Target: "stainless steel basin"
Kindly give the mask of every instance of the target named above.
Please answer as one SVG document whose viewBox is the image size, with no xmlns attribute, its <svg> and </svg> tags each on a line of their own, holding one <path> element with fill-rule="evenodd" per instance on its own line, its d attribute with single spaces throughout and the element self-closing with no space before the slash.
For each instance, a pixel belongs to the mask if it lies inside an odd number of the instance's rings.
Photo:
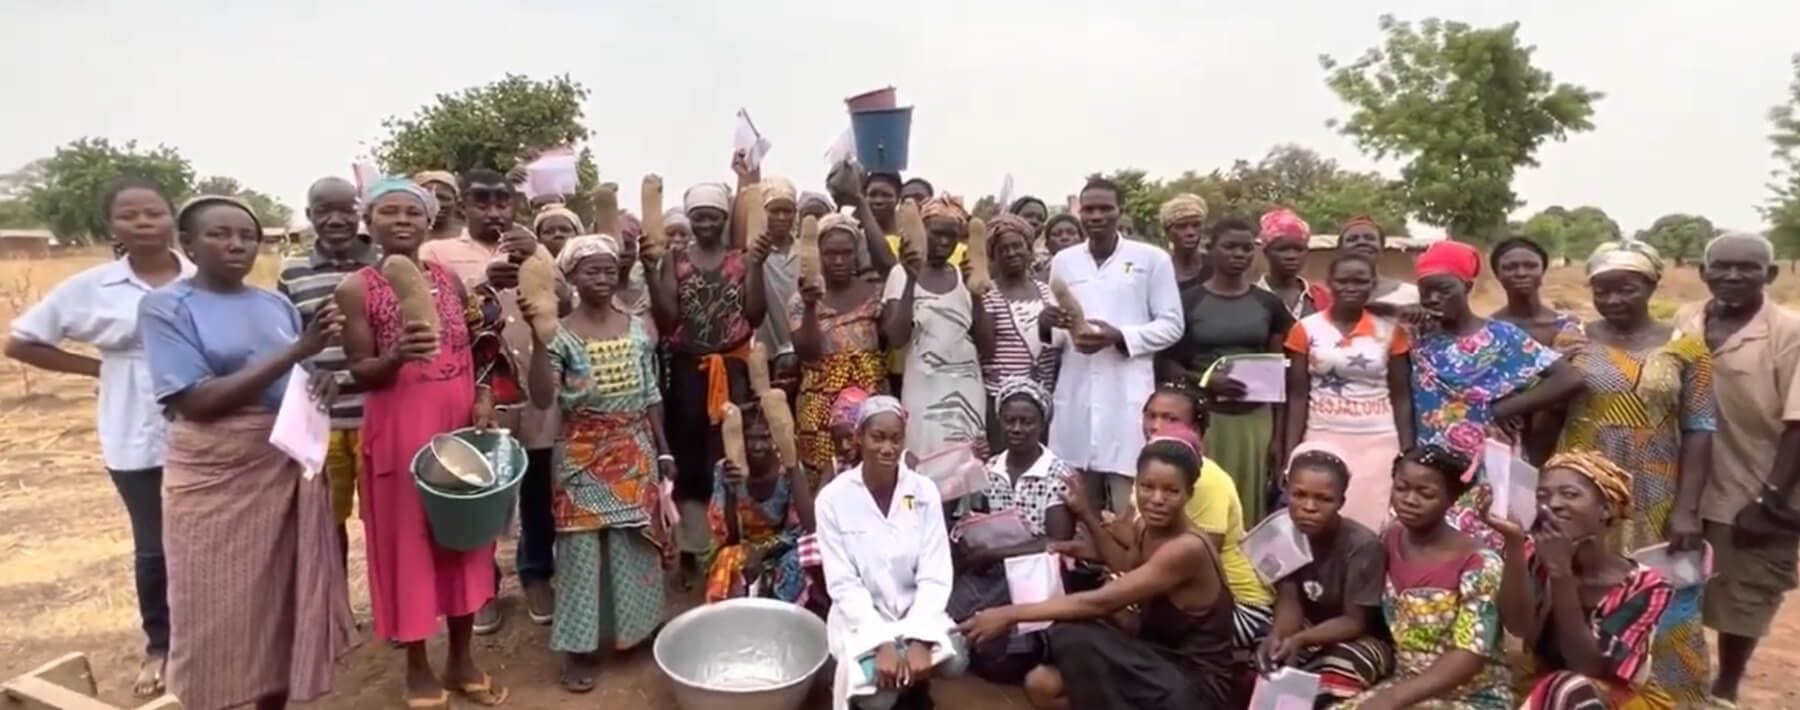
<svg viewBox="0 0 1800 710">
<path fill-rule="evenodd" d="M 661 672 L 671 681 L 677 703 L 682 710 L 799 710 L 829 655 L 825 622 L 801 607 L 770 599 L 735 599 L 694 608 L 668 623 L 655 640 L 653 654 Z"/>
</svg>

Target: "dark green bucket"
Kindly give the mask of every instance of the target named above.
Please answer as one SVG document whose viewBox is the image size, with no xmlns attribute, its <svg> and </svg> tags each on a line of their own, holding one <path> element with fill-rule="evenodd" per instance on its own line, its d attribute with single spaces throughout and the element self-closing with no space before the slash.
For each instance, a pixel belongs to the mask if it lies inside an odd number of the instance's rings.
<svg viewBox="0 0 1800 710">
<path fill-rule="evenodd" d="M 517 500 L 517 488 L 527 465 L 526 451 L 519 442 L 503 430 L 480 430 L 465 427 L 449 434 L 472 445 L 491 461 L 498 461 L 495 485 L 472 491 L 450 491 L 433 486 L 420 478 L 422 466 L 432 455 L 429 442 L 416 453 L 410 466 L 433 538 L 437 545 L 455 551 L 472 551 L 494 542 L 502 534 Z"/>
</svg>

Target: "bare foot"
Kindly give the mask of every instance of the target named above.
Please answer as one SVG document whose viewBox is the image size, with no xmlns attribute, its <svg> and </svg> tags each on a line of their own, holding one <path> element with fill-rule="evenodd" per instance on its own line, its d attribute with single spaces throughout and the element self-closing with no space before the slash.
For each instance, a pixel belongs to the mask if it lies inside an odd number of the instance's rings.
<svg viewBox="0 0 1800 710">
<path fill-rule="evenodd" d="M 408 707 L 417 708 L 435 708 L 448 707 L 448 694 L 444 683 L 440 681 L 427 665 L 421 666 L 409 662 L 405 679 L 405 696 Z"/>
<path fill-rule="evenodd" d="M 166 652 L 147 654 L 141 665 L 137 676 L 133 683 L 132 690 L 134 696 L 140 698 L 147 698 L 161 695 L 165 690 L 163 679 L 167 663 Z"/>
</svg>

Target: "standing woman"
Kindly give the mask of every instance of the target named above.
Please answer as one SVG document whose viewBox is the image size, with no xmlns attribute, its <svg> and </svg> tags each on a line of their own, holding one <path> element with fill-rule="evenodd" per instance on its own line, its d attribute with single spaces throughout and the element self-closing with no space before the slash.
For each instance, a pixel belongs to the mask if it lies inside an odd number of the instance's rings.
<svg viewBox="0 0 1800 710">
<path fill-rule="evenodd" d="M 538 210 L 532 220 L 532 230 L 553 257 L 560 253 L 567 241 L 585 232 L 585 228 L 577 214 L 561 203 L 546 205 Z"/>
<path fill-rule="evenodd" d="M 1649 304 L 1662 274 L 1662 262 L 1655 250 L 1643 242 L 1631 240 L 1603 243 L 1589 258 L 1587 267 L 1593 302 L 1601 318 L 1584 326 L 1587 343 L 1573 360 L 1585 380 L 1586 391 L 1572 401 L 1557 452 L 1595 451 L 1632 475 L 1632 508 L 1619 542 L 1625 554 L 1667 540 L 1675 549 L 1699 549 L 1702 531 L 1698 509 L 1709 472 L 1712 436 L 1718 425 L 1711 354 L 1702 334 L 1684 334 L 1650 316 Z M 1654 641 L 1650 682 L 1684 708 L 1706 703 L 1711 672 L 1700 608 L 1702 584 L 1676 591 Z"/>
<path fill-rule="evenodd" d="M 1413 445 L 1415 437 L 1410 336 L 1392 319 L 1372 316 L 1365 308 L 1376 279 L 1373 262 L 1360 254 L 1345 253 L 1332 260 L 1328 279 L 1331 289 L 1329 309 L 1303 317 L 1289 332 L 1284 345 L 1290 354 L 1287 390 L 1305 394 L 1307 405 L 1286 407 L 1285 452 L 1297 451 L 1303 442 L 1329 446 L 1345 455 L 1350 476 L 1342 503 L 1342 515 L 1372 530 L 1380 530 L 1388 520 L 1392 476 L 1385 473 L 1399 453 Z"/>
<path fill-rule="evenodd" d="M 998 216 L 989 223 L 988 251 L 994 286 L 981 297 L 981 305 L 993 327 L 994 344 L 989 357 L 982 362 L 982 373 L 990 402 L 994 402 L 1001 383 L 1017 378 L 1029 379 L 1048 392 L 1055 382 L 1056 352 L 1038 338 L 1038 321 L 1046 305 L 1053 301 L 1047 284 L 1035 277 L 1031 269 L 1031 227 L 1023 218 L 1008 214 Z M 1002 450 L 1004 437 L 995 418 L 989 417 L 988 432 L 991 452 Z"/>
<path fill-rule="evenodd" d="M 1184 292 L 1201 284 L 1210 276 L 1206 258 L 1205 222 L 1208 212 L 1206 202 L 1195 194 L 1181 194 L 1163 203 L 1159 210 L 1159 221 L 1168 240 L 1171 256 L 1175 266 L 1178 284 Z"/>
<path fill-rule="evenodd" d="M 579 293 L 576 309 L 562 321 L 552 344 L 535 341 L 530 383 L 533 401 L 557 401 L 562 417 L 562 453 L 551 500 L 556 530 L 557 592 L 550 648 L 568 655 L 561 683 L 570 692 L 591 692 L 597 651 L 631 649 L 649 637 L 666 619 L 664 569 L 675 556 L 670 532 L 663 523 L 661 481 L 674 473 L 663 423 L 661 396 L 656 384 L 655 346 L 648 336 L 645 318 L 622 311 L 612 296 L 621 276 L 617 244 L 610 235 L 585 235 L 568 242 L 556 264 Z"/>
<path fill-rule="evenodd" d="M 269 439 L 291 372 L 338 337 L 344 319 L 329 305 L 303 326 L 296 310 L 282 295 L 245 283 L 261 247 L 262 227 L 248 207 L 232 197 L 203 196 L 189 202 L 176 217 L 181 243 L 196 267 L 195 274 L 143 297 L 139 318 L 153 390 L 169 417 L 168 458 L 163 480 L 164 541 L 168 565 L 171 639 L 167 686 L 185 707 L 206 710 L 251 705 L 272 709 L 317 699 L 331 691 L 336 658 L 351 646 L 353 627 L 325 477 L 307 475 Z M 321 378 L 326 387 L 313 393 L 323 399 L 333 380 Z"/>
<path fill-rule="evenodd" d="M 1034 270 L 1038 279 L 1048 282 L 1050 259 L 1060 251 L 1085 242 L 1085 235 L 1080 220 L 1074 215 L 1065 212 L 1050 217 L 1041 229 L 1042 236 L 1041 253 L 1034 253 L 1035 263 Z"/>
<path fill-rule="evenodd" d="M 465 231 L 462 212 L 458 209 L 461 204 L 458 181 L 455 175 L 447 171 L 433 170 L 417 173 L 412 176 L 413 182 L 423 188 L 435 198 L 438 208 L 432 218 L 430 240 L 451 239 L 461 236 Z"/>
<path fill-rule="evenodd" d="M 1420 333 L 1413 347 L 1413 407 L 1417 415 L 1417 442 L 1455 450 L 1463 459 L 1478 462 L 1491 428 L 1515 427 L 1525 417 L 1567 401 L 1582 388 L 1581 374 L 1565 359 L 1510 323 L 1482 318 L 1472 312 L 1468 299 L 1481 265 L 1481 254 L 1468 244 L 1446 240 L 1432 244 L 1416 261 L 1422 309 L 1431 327 Z M 1463 500 L 1453 509 L 1454 525 L 1498 550 L 1501 541 L 1486 525 L 1470 500 Z"/>
<path fill-rule="evenodd" d="M 1379 225 L 1370 216 L 1359 216 L 1350 220 L 1341 230 L 1337 246 L 1339 253 L 1360 253 L 1378 265 L 1385 246 L 1385 237 Z M 1377 315 L 1391 316 L 1399 314 L 1403 309 L 1418 306 L 1420 299 L 1420 287 L 1402 280 L 1382 276 L 1377 272 L 1376 285 L 1370 297 L 1371 305 L 1378 305 Z M 1421 280 L 1424 275 L 1420 274 L 1415 277 Z"/>
<path fill-rule="evenodd" d="M 1292 210 L 1282 208 L 1265 213 L 1259 220 L 1259 238 L 1267 266 L 1266 273 L 1258 280 L 1258 286 L 1277 294 L 1296 319 L 1324 310 L 1330 306 L 1330 293 L 1326 285 L 1308 282 L 1302 275 L 1311 237 L 1311 227 Z"/>
<path fill-rule="evenodd" d="M 161 492 L 167 427 L 156 399 L 138 328 L 139 302 L 151 291 L 193 272 L 195 267 L 173 251 L 175 226 L 172 205 L 153 182 L 124 177 L 110 185 L 101 206 L 107 215 L 111 239 L 123 252 L 122 258 L 81 271 L 12 321 L 4 355 L 43 370 L 99 378 L 97 425 L 103 462 L 126 508 L 132 532 L 136 593 L 141 624 L 147 640 L 145 655 L 132 690 L 137 698 L 161 694 L 169 647 L 167 580 L 163 548 Z M 99 350 L 99 359 L 61 349 L 62 341 L 83 343 Z"/>
<path fill-rule="evenodd" d="M 1585 337 L 1580 319 L 1576 314 L 1557 311 L 1543 302 L 1541 295 L 1542 279 L 1549 265 L 1549 257 L 1543 248 L 1528 238 L 1513 237 L 1496 244 L 1489 253 L 1489 265 L 1506 294 L 1506 304 L 1490 315 L 1492 319 L 1511 323 L 1523 329 L 1536 341 L 1566 355 L 1579 348 Z M 1527 459 L 1540 466 L 1551 454 L 1562 429 L 1565 413 L 1560 407 L 1533 415 L 1527 422 L 1522 443 Z"/>
<path fill-rule="evenodd" d="M 1027 195 L 1017 198 L 1008 207 L 1006 213 L 1023 219 L 1031 228 L 1031 234 L 1034 239 L 1040 232 L 1049 217 L 1049 211 L 1045 202 L 1039 198 Z"/>
<path fill-rule="evenodd" d="M 993 326 L 984 309 L 975 308 L 961 271 L 949 261 L 953 250 L 967 237 L 968 214 L 954 197 L 938 196 L 924 204 L 921 211 L 929 234 L 927 255 L 908 255 L 901 268 L 890 272 L 883 295 L 883 327 L 888 343 L 905 345 L 906 361 L 901 400 L 918 419 L 908 427 L 907 451 L 923 460 L 958 445 L 969 445 L 977 458 L 985 452 L 986 393 L 981 377 L 981 358 L 993 351 Z"/>
<path fill-rule="evenodd" d="M 378 267 L 370 266 L 341 282 L 335 296 L 339 310 L 345 314 L 344 347 L 350 370 L 365 390 L 362 442 L 364 466 L 358 490 L 376 635 L 406 646 L 405 694 L 409 708 L 443 708 L 449 704 L 447 688 L 482 706 L 500 705 L 509 693 L 472 661 L 473 616 L 495 595 L 494 544 L 466 552 L 449 551 L 434 544 L 411 472 L 411 458 L 435 436 L 471 425 L 493 427 L 493 396 L 478 390 L 470 331 L 497 318 L 498 307 L 489 299 L 472 300 L 459 279 L 444 266 L 428 260 L 418 262 L 429 283 L 439 326 L 435 335 L 426 323 L 405 323 L 396 292 Z M 430 193 L 402 180 L 384 180 L 370 187 L 364 201 L 365 218 L 373 239 L 386 256 L 417 260 L 436 206 Z M 447 664 L 441 678 L 431 669 L 424 642 L 438 632 L 440 616 L 446 619 L 449 635 Z"/>
<path fill-rule="evenodd" d="M 796 353 L 801 363 L 801 379 L 797 405 L 797 444 L 802 461 L 814 482 L 821 483 L 835 476 L 832 403 L 847 389 L 854 388 L 866 393 L 884 392 L 887 382 L 887 365 L 880 341 L 880 289 L 874 282 L 857 276 L 857 245 L 863 236 L 855 220 L 839 215 L 829 215 L 818 223 L 822 284 L 803 281 L 796 297 L 787 306 Z"/>
</svg>

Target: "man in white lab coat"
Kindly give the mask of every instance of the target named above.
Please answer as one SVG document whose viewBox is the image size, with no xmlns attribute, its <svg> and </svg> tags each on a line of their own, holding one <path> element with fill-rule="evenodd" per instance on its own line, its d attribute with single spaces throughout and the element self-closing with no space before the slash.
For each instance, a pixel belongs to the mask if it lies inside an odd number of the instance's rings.
<svg viewBox="0 0 1800 710">
<path fill-rule="evenodd" d="M 1063 351 L 1061 368 L 1055 390 L 1048 444 L 1072 467 L 1079 469 L 1093 499 L 1122 516 L 1129 507 L 1135 459 L 1144 443 L 1139 412 L 1155 388 L 1153 355 L 1177 342 L 1183 332 L 1184 316 L 1173 263 L 1166 250 L 1123 237 L 1118 230 L 1122 194 L 1116 183 L 1095 177 L 1084 186 L 1077 203 L 1087 243 L 1059 251 L 1050 263 L 1050 278 L 1065 283 L 1081 307 L 1083 323 L 1075 324 L 1059 304 L 1048 305 L 1040 322 L 1040 338 Z"/>
</svg>

